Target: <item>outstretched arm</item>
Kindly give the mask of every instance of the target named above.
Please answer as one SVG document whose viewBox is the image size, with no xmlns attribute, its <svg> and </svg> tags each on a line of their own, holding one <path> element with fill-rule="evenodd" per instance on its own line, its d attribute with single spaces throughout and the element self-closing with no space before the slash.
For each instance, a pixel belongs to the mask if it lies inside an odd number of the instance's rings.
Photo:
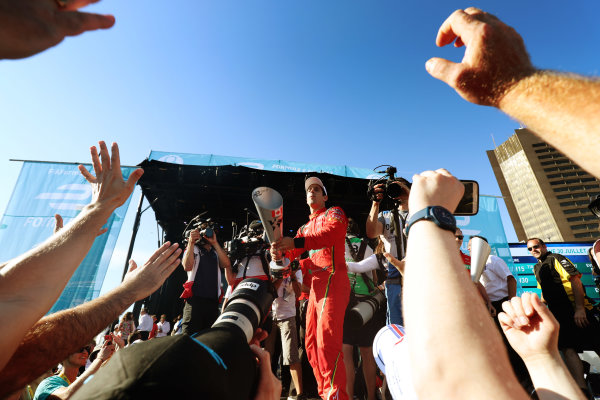
<svg viewBox="0 0 600 400">
<path fill-rule="evenodd" d="M 527 368 L 540 400 L 559 399 L 586 399 L 563 362 L 558 350 L 558 342 L 559 324 L 547 307 L 543 305 L 536 294 L 525 292 L 521 298 L 515 296 L 509 301 L 504 302 L 502 306 L 504 311 L 498 315 L 501 327 L 510 344 L 523 360 Z"/>
<path fill-rule="evenodd" d="M 455 47 L 466 46 L 463 62 L 455 63 L 439 58 L 427 60 L 426 69 L 434 77 L 443 81 L 456 90 L 458 94 L 468 101 L 478 104 L 497 107 L 512 117 L 522 122 L 543 140 L 549 143 L 595 176 L 600 177 L 600 165 L 596 162 L 600 155 L 600 149 L 588 144 L 600 138 L 600 80 L 533 68 L 521 36 L 513 29 L 494 16 L 472 7 L 463 10 L 457 10 L 443 23 L 438 32 L 436 43 L 440 47 L 454 42 Z"/>
<path fill-rule="evenodd" d="M 130 268 L 123 282 L 117 287 L 106 294 L 72 309 L 57 312 L 41 319 L 26 333 L 17 350 L 7 365 L 0 373 L 0 397 L 23 386 L 65 358 L 91 339 L 133 303 L 146 297 L 158 289 L 179 263 L 180 250 L 178 245 L 167 242 L 156 251 L 143 266 L 138 268 L 134 261 L 130 260 Z"/>
<path fill-rule="evenodd" d="M 454 232 L 443 230 L 431 221 L 420 221 L 411 226 L 408 238 L 403 291 L 405 322 L 410 344 L 410 361 L 414 385 L 419 398 L 472 399 L 526 399 L 527 395 L 520 387 L 512 371 L 500 336 L 470 279 L 464 272 L 464 265 L 456 249 Z M 447 171 L 443 170 L 427 171 L 414 176 L 408 208 L 416 212 L 428 206 L 440 205 L 453 212 L 464 192 L 464 186 Z M 429 295 L 431 289 L 449 301 L 441 303 Z M 464 368 L 453 368 L 459 358 Z M 436 376 L 436 385 L 431 384 L 431 376 Z"/>
<path fill-rule="evenodd" d="M 74 36 L 90 30 L 105 29 L 112 27 L 115 21 L 114 16 L 81 12 L 77 10 L 99 0 L 58 0 L 54 1 L 46 0 L 21 0 L 17 1 L 5 0 L 0 0 L 0 59 L 17 59 L 31 56 L 58 44 L 67 36 Z"/>
<path fill-rule="evenodd" d="M 121 171 L 118 145 L 113 143 L 111 157 L 104 142 L 100 142 L 100 156 L 95 147 L 90 148 L 96 177 L 92 176 L 83 166 L 79 166 L 80 171 L 92 185 L 92 202 L 88 205 L 67 225 L 39 246 L 8 262 L 0 271 L 0 314 L 11 321 L 11 328 L 0 336 L 0 368 L 2 368 L 13 353 L 26 331 L 44 315 L 56 301 L 66 284 L 91 247 L 97 234 L 115 209 L 122 205 L 131 194 L 137 181 L 141 176 L 144 170 L 138 169 L 132 172 L 128 180 L 124 181 Z"/>
</svg>

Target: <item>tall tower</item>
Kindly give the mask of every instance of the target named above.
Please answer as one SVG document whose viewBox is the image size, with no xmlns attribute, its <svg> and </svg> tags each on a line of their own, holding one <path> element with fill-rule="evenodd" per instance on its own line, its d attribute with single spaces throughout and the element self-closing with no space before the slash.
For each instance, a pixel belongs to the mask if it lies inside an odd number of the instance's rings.
<svg viewBox="0 0 600 400">
<path fill-rule="evenodd" d="M 514 135 L 495 149 L 486 151 L 506 204 L 518 238 L 521 242 L 529 237 L 538 237 L 546 241 L 567 242 L 588 241 L 599 236 L 598 227 L 598 220 L 587 208 L 590 195 L 600 194 L 600 186 L 599 181 L 551 146 L 542 141 L 526 129 L 516 129 Z"/>
</svg>

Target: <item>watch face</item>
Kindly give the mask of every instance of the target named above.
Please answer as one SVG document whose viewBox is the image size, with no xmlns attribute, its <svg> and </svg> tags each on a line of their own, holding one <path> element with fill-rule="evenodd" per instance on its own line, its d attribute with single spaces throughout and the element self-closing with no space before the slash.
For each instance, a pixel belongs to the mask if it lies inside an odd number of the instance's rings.
<svg viewBox="0 0 600 400">
<path fill-rule="evenodd" d="M 456 221 L 454 216 L 447 210 L 445 208 L 436 206 L 437 207 L 433 207 L 431 211 L 435 216 L 442 226 L 453 227 L 457 226 L 456 225 Z"/>
</svg>

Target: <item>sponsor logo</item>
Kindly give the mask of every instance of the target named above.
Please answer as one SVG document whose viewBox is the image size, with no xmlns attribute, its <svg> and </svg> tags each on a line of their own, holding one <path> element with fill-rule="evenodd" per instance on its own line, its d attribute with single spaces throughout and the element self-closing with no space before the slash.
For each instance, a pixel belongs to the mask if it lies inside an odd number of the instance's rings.
<svg viewBox="0 0 600 400">
<path fill-rule="evenodd" d="M 59 210 L 80 210 L 88 204 L 87 200 L 92 196 L 92 189 L 90 185 L 86 183 L 87 184 L 67 184 L 57 187 L 55 192 L 49 192 L 41 193 L 35 197 L 35 199 L 42 200 L 63 200 L 60 202 L 50 202 L 49 206 L 54 209 Z M 85 202 L 80 202 L 85 200 Z"/>
<path fill-rule="evenodd" d="M 308 172 L 313 171 L 310 169 L 290 166 L 279 164 L 273 164 L 272 166 L 271 164 L 271 169 L 277 170 L 281 170 L 285 171 L 286 170 L 298 172 Z"/>
<path fill-rule="evenodd" d="M 260 285 L 254 282 L 243 282 L 239 284 L 238 287 L 242 289 L 248 289 L 252 290 L 257 291 Z"/>
<path fill-rule="evenodd" d="M 183 158 L 179 156 L 174 154 L 169 154 L 171 155 L 166 155 L 158 159 L 158 161 L 167 162 L 165 163 L 182 164 L 180 165 L 184 164 Z"/>
<path fill-rule="evenodd" d="M 256 169 L 264 170 L 264 164 L 255 162 L 241 162 L 243 163 L 238 163 L 239 166 L 243 166 Z"/>
</svg>

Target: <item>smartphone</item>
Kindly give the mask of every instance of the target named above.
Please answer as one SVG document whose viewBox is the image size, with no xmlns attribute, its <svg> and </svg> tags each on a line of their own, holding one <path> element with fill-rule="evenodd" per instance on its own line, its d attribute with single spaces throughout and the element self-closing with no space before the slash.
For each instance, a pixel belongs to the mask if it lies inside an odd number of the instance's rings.
<svg viewBox="0 0 600 400">
<path fill-rule="evenodd" d="M 104 336 L 104 340 L 106 343 L 107 341 L 109 346 L 112 342 L 112 335 L 108 334 Z"/>
<path fill-rule="evenodd" d="M 471 180 L 461 180 L 465 187 L 464 194 L 457 207 L 453 215 L 474 215 L 478 213 L 479 203 L 479 186 L 477 181 Z"/>
</svg>

